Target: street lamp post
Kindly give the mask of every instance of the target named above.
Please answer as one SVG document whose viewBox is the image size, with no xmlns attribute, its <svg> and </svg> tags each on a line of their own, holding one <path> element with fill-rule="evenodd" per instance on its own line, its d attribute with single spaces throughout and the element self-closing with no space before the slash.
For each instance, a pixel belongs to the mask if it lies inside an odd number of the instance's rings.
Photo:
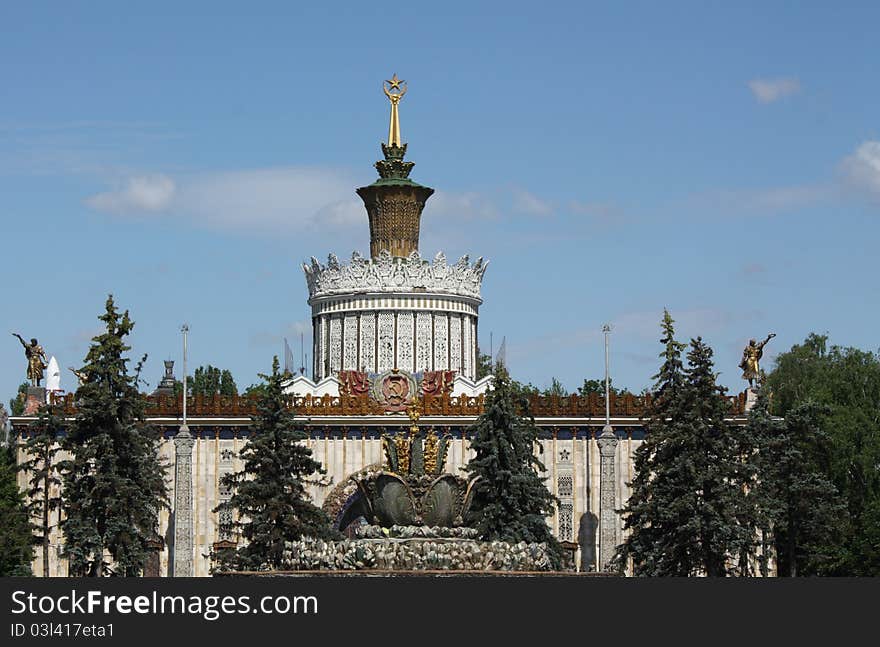
<svg viewBox="0 0 880 647">
<path fill-rule="evenodd" d="M 187 420 L 187 336 L 190 328 L 184 323 L 181 329 L 183 336 L 183 392 L 182 423 L 174 439 L 175 453 L 174 539 L 172 573 L 173 577 L 191 577 L 193 573 L 193 526 L 192 503 L 193 499 L 192 466 L 192 456 L 194 440 L 188 429 Z"/>
<path fill-rule="evenodd" d="M 605 425 L 597 440 L 600 453 L 600 478 L 599 559 L 598 567 L 601 572 L 609 570 L 617 545 L 617 529 L 616 496 L 615 455 L 618 442 L 616 435 L 610 423 L 610 388 L 609 339 L 611 328 L 609 324 L 605 324 L 602 329 L 605 341 Z"/>
<path fill-rule="evenodd" d="M 185 323 L 181 326 L 181 330 L 183 337 L 183 387 L 182 422 L 181 431 L 186 430 L 188 431 L 187 424 L 187 388 L 187 340 L 189 329 L 188 325 Z"/>
</svg>

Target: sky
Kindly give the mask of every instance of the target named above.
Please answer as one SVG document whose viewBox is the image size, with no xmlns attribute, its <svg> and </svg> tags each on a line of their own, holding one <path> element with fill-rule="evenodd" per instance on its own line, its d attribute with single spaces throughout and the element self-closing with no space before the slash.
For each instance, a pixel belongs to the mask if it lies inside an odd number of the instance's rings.
<svg viewBox="0 0 880 647">
<path fill-rule="evenodd" d="M 763 365 L 813 332 L 829 334 L 833 343 L 877 350 L 880 298 L 875 260 L 880 239 L 880 85 L 876 84 L 878 2 L 757 2 L 325 3 L 253 2 L 50 3 L 36 2 L 0 4 L 0 263 L 5 289 L 0 315 L 6 341 L 0 345 L 0 394 L 6 402 L 26 376 L 23 350 L 9 331 L 36 338 L 63 368 L 81 366 L 109 293 L 135 320 L 131 356 L 149 355 L 143 374 L 151 390 L 163 375 L 162 359 L 182 360 L 181 323 L 189 323 L 189 367 L 210 364 L 231 370 L 240 388 L 257 382 L 287 338 L 299 363 L 301 332 L 309 354 L 311 326 L 302 261 L 370 251 L 366 212 L 353 190 L 373 182 L 390 111 L 380 85 L 395 72 L 409 84 L 399 115 L 414 180 L 437 189 L 422 214 L 421 253 L 490 259 L 483 283 L 478 340 L 485 351 L 505 340 L 512 376 L 545 388 L 555 376 L 570 390 L 603 373 L 602 324 L 611 323 L 611 371 L 615 383 L 637 391 L 649 385 L 659 365 L 661 312 L 669 308 L 682 341 L 700 335 L 714 348 L 719 381 L 736 393 L 746 388 L 737 365 L 746 341 L 774 332 Z M 65 369 L 61 387 L 74 389 L 75 378 Z"/>
</svg>

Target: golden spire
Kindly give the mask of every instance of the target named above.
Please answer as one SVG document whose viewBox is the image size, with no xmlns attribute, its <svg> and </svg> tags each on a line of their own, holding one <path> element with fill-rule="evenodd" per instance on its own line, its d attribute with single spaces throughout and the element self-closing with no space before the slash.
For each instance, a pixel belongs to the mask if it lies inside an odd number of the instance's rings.
<svg viewBox="0 0 880 647">
<path fill-rule="evenodd" d="M 390 80 L 383 81 L 383 90 L 391 103 L 391 111 L 388 141 L 388 146 L 400 146 L 401 144 L 398 105 L 407 90 L 406 82 L 397 78 L 395 73 Z"/>
</svg>

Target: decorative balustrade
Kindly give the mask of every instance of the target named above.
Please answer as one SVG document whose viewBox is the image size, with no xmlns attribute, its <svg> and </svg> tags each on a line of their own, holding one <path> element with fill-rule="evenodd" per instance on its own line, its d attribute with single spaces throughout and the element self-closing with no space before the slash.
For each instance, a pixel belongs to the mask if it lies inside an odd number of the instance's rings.
<svg viewBox="0 0 880 647">
<path fill-rule="evenodd" d="M 365 396 L 306 396 L 289 396 L 288 405 L 298 416 L 361 416 L 384 415 L 385 411 L 381 404 Z M 585 396 L 529 396 L 529 412 L 536 418 L 556 417 L 601 418 L 605 415 L 605 398 L 599 394 L 589 394 Z M 195 395 L 187 398 L 187 414 L 192 417 L 220 417 L 231 418 L 252 416 L 257 413 L 256 396 L 210 396 Z M 484 408 L 485 396 L 453 396 L 443 394 L 438 396 L 424 395 L 421 404 L 421 413 L 425 416 L 479 416 Z M 640 417 L 651 405 L 650 395 L 638 396 L 630 394 L 616 395 L 612 393 L 609 404 L 611 417 Z M 170 396 L 144 396 L 146 417 L 182 417 L 182 398 Z M 64 415 L 76 415 L 75 394 L 53 395 L 52 401 L 63 408 Z M 746 392 L 737 395 L 726 397 L 730 404 L 730 415 L 745 414 Z"/>
</svg>

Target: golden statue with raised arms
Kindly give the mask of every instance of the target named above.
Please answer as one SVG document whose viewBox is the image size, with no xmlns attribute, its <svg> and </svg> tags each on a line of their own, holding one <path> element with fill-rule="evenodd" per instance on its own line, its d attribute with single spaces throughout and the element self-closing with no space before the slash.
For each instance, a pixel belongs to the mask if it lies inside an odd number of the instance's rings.
<svg viewBox="0 0 880 647">
<path fill-rule="evenodd" d="M 18 333 L 11 333 L 18 338 L 24 348 L 26 357 L 28 362 L 27 376 L 32 382 L 34 387 L 40 387 L 40 382 L 43 378 L 43 373 L 48 363 L 46 356 L 42 347 L 38 342 L 36 338 L 32 338 L 29 344 Z"/>
<path fill-rule="evenodd" d="M 389 129 L 388 146 L 401 146 L 401 141 L 399 120 L 398 105 L 401 99 L 405 94 L 407 90 L 406 82 L 397 78 L 395 73 L 390 80 L 383 81 L 383 90 L 385 94 L 391 102 L 391 115 Z"/>
<path fill-rule="evenodd" d="M 755 339 L 751 339 L 743 351 L 742 359 L 739 366 L 743 371 L 742 378 L 749 381 L 750 388 L 754 387 L 758 380 L 760 380 L 760 371 L 759 362 L 763 354 L 763 348 L 776 334 L 771 332 L 764 341 L 757 343 Z"/>
</svg>

